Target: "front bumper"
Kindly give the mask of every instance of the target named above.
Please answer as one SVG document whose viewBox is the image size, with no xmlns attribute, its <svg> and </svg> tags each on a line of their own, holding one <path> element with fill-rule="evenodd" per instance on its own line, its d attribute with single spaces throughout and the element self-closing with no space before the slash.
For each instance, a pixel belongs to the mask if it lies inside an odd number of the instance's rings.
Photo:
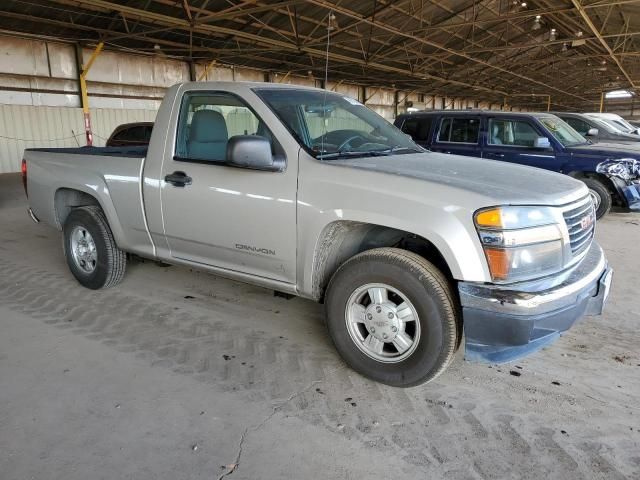
<svg viewBox="0 0 640 480">
<path fill-rule="evenodd" d="M 636 183 L 630 185 L 622 187 L 620 191 L 623 196 L 628 208 L 633 211 L 640 211 L 640 184 Z"/>
<path fill-rule="evenodd" d="M 532 353 L 554 341 L 584 315 L 601 315 L 611 285 L 612 271 L 608 266 L 602 249 L 594 242 L 585 257 L 564 282 L 552 288 L 529 292 L 524 284 L 519 287 L 467 282 L 459 282 L 459 291 L 463 314 L 465 341 L 465 356 L 466 360 L 494 363 L 508 362 Z"/>
</svg>

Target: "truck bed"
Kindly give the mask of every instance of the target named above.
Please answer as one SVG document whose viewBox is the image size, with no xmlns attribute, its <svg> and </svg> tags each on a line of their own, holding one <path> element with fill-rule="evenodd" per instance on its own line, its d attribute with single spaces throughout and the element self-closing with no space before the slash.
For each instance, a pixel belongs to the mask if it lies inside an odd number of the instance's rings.
<svg viewBox="0 0 640 480">
<path fill-rule="evenodd" d="M 113 147 L 106 147 L 84 146 L 83 147 L 63 148 L 34 148 L 26 149 L 25 151 L 56 153 L 62 153 L 74 155 L 108 156 L 123 157 L 133 157 L 137 158 L 146 157 L 148 146 Z"/>
<path fill-rule="evenodd" d="M 153 249 L 146 226 L 141 190 L 142 180 L 141 175 L 147 152 L 147 146 L 129 147 L 38 148 L 25 150 L 24 156 L 28 167 L 28 185 L 30 205 L 33 212 L 40 221 L 58 228 L 63 227 L 59 216 L 68 209 L 68 205 L 82 204 L 83 197 L 70 191 L 80 192 L 96 199 L 104 211 L 114 235 L 120 246 L 130 252 L 153 255 Z"/>
</svg>

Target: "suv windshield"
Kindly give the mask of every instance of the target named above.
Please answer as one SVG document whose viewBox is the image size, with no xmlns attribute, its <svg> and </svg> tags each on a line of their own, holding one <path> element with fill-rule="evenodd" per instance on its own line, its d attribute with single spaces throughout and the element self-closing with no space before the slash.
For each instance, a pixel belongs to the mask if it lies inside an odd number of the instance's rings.
<svg viewBox="0 0 640 480">
<path fill-rule="evenodd" d="M 254 90 L 275 113 L 306 150 L 319 159 L 329 159 L 358 156 L 367 156 L 412 153 L 425 151 L 403 133 L 380 116 L 354 99 L 334 93 L 324 91 L 283 88 L 263 89 Z"/>
<path fill-rule="evenodd" d="M 555 139 L 559 141 L 563 146 L 580 145 L 590 143 L 568 124 L 559 118 L 555 117 L 539 117 L 539 121 L 551 132 Z"/>
</svg>

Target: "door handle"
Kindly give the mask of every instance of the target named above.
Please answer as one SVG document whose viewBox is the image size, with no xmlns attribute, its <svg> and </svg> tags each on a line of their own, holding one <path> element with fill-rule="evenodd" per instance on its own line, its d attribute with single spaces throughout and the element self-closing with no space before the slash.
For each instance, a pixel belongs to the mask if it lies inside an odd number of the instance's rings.
<svg viewBox="0 0 640 480">
<path fill-rule="evenodd" d="M 166 175 L 164 179 L 166 183 L 170 183 L 177 187 L 183 187 L 187 185 L 192 185 L 192 178 L 186 175 L 186 173 L 182 171 L 176 171 L 171 174 Z"/>
<path fill-rule="evenodd" d="M 502 153 L 493 153 L 489 152 L 489 155 L 496 157 L 503 158 L 505 155 Z"/>
</svg>

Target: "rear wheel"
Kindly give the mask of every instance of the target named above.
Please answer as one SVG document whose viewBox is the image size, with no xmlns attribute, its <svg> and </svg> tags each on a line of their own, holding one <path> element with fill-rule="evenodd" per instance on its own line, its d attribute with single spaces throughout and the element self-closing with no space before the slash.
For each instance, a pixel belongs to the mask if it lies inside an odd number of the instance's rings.
<svg viewBox="0 0 640 480">
<path fill-rule="evenodd" d="M 91 289 L 109 288 L 119 283 L 124 276 L 126 268 L 126 253 L 117 247 L 110 228 L 102 210 L 95 206 L 78 207 L 71 211 L 65 222 L 63 229 L 63 247 L 68 266 L 76 279 L 84 286 Z"/>
<path fill-rule="evenodd" d="M 427 382 L 437 377 L 448 366 L 457 348 L 460 333 L 458 308 L 449 284 L 440 271 L 425 259 L 408 251 L 392 248 L 382 248 L 363 252 L 344 263 L 333 276 L 326 294 L 327 322 L 330 335 L 339 353 L 353 369 L 372 379 L 392 386 L 407 387 Z"/>
<path fill-rule="evenodd" d="M 589 192 L 594 204 L 596 211 L 596 218 L 599 219 L 605 215 L 610 211 L 612 204 L 612 198 L 610 193 L 606 186 L 603 183 L 596 179 L 589 178 L 585 178 L 581 180 L 586 184 L 589 189 Z"/>
</svg>

